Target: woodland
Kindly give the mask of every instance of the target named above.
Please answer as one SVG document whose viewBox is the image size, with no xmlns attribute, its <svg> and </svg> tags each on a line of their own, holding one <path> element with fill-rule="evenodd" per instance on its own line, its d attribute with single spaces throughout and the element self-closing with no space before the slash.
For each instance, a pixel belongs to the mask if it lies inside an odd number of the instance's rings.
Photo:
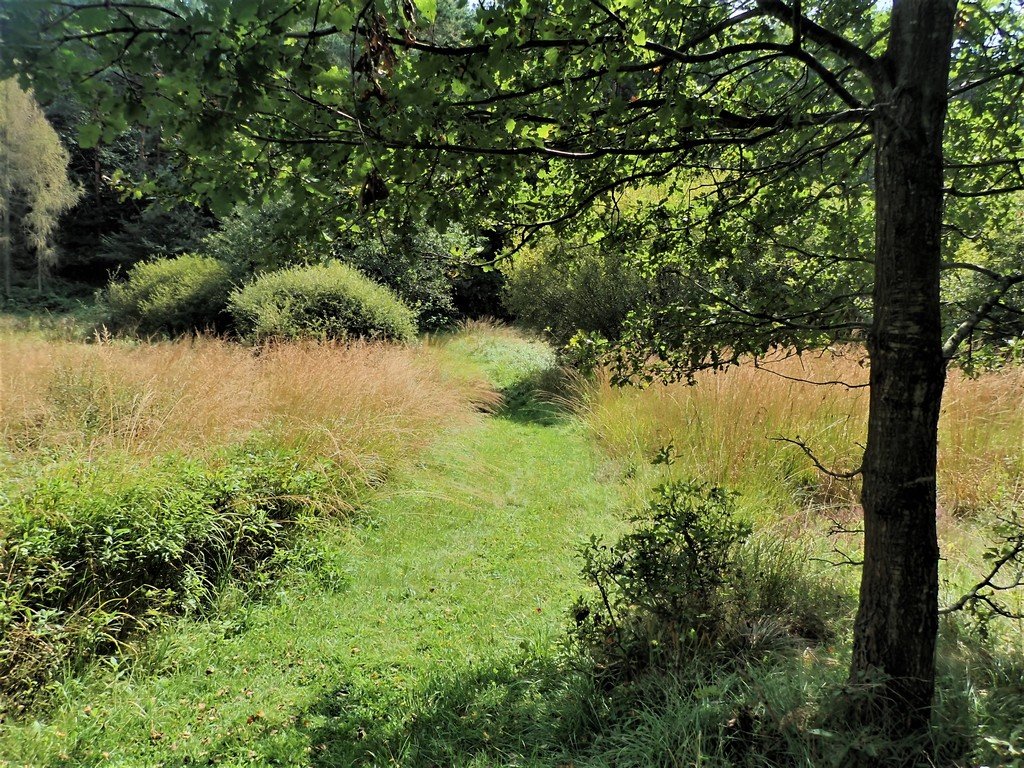
<svg viewBox="0 0 1024 768">
<path fill-rule="evenodd" d="M 1024 766 L 1024 8 L 1015 0 L 170 0 L 4 0 L 0 5 L 0 628 L 0 766 L 251 766 Z"/>
</svg>

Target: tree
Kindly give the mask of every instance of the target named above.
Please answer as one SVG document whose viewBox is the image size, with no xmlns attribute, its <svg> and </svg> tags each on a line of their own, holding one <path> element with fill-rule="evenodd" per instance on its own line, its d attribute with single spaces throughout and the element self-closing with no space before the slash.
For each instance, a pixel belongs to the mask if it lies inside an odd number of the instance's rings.
<svg viewBox="0 0 1024 768">
<path fill-rule="evenodd" d="M 925 729 L 934 688 L 939 556 L 935 527 L 937 423 L 947 363 L 1021 276 L 1019 262 L 1006 272 L 943 259 L 950 242 L 983 219 L 986 196 L 1024 188 L 1021 118 L 1014 95 L 1024 72 L 1022 18 L 1016 2 L 936 0 L 829 0 L 811 5 L 795 0 L 530 0 L 482 5 L 465 40 L 450 42 L 432 36 L 437 3 L 258 2 L 57 4 L 18 0 L 4 10 L 5 50 L 42 86 L 98 72 L 122 72 L 118 88 L 102 83 L 94 94 L 112 120 L 160 120 L 193 154 L 186 173 L 197 192 L 218 199 L 240 195 L 269 176 L 308 203 L 334 204 L 340 179 L 362 207 L 423 199 L 435 216 L 470 212 L 519 242 L 548 227 L 572 227 L 595 211 L 614 224 L 622 189 L 663 188 L 665 200 L 645 206 L 639 219 L 689 288 L 688 300 L 655 307 L 636 322 L 618 359 L 624 376 L 684 376 L 783 346 L 801 348 L 848 340 L 865 341 L 871 360 L 868 440 L 862 468 L 866 552 L 850 675 L 853 684 L 878 681 L 878 693 L 860 715 L 891 734 Z M 943 270 L 968 270 L 987 278 L 986 297 L 943 339 L 940 279 Z M 336 40 L 352 41 L 347 68 L 330 55 Z M 690 202 L 675 215 L 665 202 L 683 192 Z"/>
<path fill-rule="evenodd" d="M 41 291 L 43 274 L 55 261 L 52 235 L 61 213 L 73 206 L 80 193 L 67 176 L 68 154 L 30 93 L 22 90 L 13 79 L 0 81 L 0 218 L 0 261 L 2 265 L 5 296 L 11 297 L 13 248 L 11 219 L 16 195 L 23 195 L 26 210 L 21 217 L 21 225 L 36 256 L 38 286 Z"/>
</svg>

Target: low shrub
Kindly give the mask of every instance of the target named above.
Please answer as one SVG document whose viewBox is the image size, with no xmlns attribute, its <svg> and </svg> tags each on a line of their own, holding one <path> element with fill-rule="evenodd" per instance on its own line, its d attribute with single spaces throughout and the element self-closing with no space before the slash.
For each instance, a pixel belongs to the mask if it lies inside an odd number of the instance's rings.
<svg viewBox="0 0 1024 768">
<path fill-rule="evenodd" d="M 291 268 L 265 274 L 231 294 L 229 307 L 239 331 L 252 341 L 306 338 L 328 339 L 365 338 L 404 341 L 414 338 L 416 331 L 414 315 L 390 290 L 373 282 L 353 268 L 340 262 L 332 261 L 321 265 Z"/>
<path fill-rule="evenodd" d="M 111 324 L 119 328 L 132 329 L 142 333 L 158 333 L 177 334 L 206 329 L 223 329 L 227 325 L 226 304 L 232 285 L 232 275 L 224 263 L 211 257 L 196 255 L 184 255 L 172 258 L 156 260 L 137 264 L 129 271 L 126 282 L 110 284 L 106 292 L 106 302 L 109 308 Z"/>
<path fill-rule="evenodd" d="M 0 565 L 6 578 L 0 590 L 0 696 L 33 694 L 79 661 L 115 650 L 122 641 L 166 616 L 202 612 L 226 584 L 233 582 L 254 589 L 271 582 L 297 522 L 327 496 L 331 483 L 329 466 L 314 466 L 290 453 L 265 449 L 234 449 L 208 465 L 180 457 L 167 457 L 137 466 L 111 455 L 101 462 L 68 461 L 52 465 L 12 490 L 0 523 Z"/>
<path fill-rule="evenodd" d="M 796 639 L 818 643 L 832 638 L 835 623 L 853 607 L 839 583 L 812 571 L 805 554 L 783 539 L 755 539 L 751 525 L 735 516 L 735 495 L 721 488 L 676 479 L 658 486 L 648 506 L 632 518 L 633 529 L 610 547 L 595 537 L 583 550 L 583 574 L 596 594 L 579 600 L 574 608 L 573 647 L 609 688 L 650 671 L 670 672 L 700 655 L 706 659 L 720 656 L 733 662 L 793 646 Z"/>
<path fill-rule="evenodd" d="M 726 599 L 722 594 L 733 582 L 736 550 L 752 533 L 749 524 L 735 520 L 733 496 L 722 489 L 673 480 L 658 486 L 648 506 L 632 518 L 634 529 L 610 547 L 593 538 L 583 551 L 585 579 L 595 588 L 599 599 L 581 600 L 574 609 L 580 647 L 615 678 L 627 679 L 653 665 L 670 665 L 687 650 L 715 643 L 721 635 Z"/>
</svg>

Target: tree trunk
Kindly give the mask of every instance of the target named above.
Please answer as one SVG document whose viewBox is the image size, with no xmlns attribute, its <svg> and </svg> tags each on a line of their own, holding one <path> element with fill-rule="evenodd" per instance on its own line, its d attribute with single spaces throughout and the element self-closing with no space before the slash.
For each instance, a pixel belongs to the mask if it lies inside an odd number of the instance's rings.
<svg viewBox="0 0 1024 768">
<path fill-rule="evenodd" d="M 6 145 L 6 129 L 3 130 L 4 135 L 0 137 L 0 151 L 3 155 L 0 159 L 0 204 L 2 211 L 0 215 L 0 268 L 3 274 L 3 280 L 4 298 L 10 300 L 12 291 L 12 245 L 10 217 L 10 209 L 12 202 L 12 186 L 10 182 L 9 149 Z"/>
<path fill-rule="evenodd" d="M 9 300 L 12 292 L 12 251 L 10 217 L 10 212 L 13 183 L 11 177 L 10 153 L 13 149 L 10 145 L 10 128 L 11 116 L 8 112 L 9 108 L 8 91 L 11 87 L 10 83 L 0 81 L 0 209 L 0 267 L 3 277 L 4 298 Z"/>
<path fill-rule="evenodd" d="M 936 528 L 936 471 L 937 427 L 945 374 L 940 319 L 939 288 L 943 199 L 943 134 L 956 0 L 894 0 L 889 48 L 881 61 L 885 74 L 876 85 L 876 255 L 872 329 L 868 343 L 871 362 L 868 438 L 863 467 L 864 565 L 855 631 L 851 678 L 855 691 L 862 682 L 881 686 L 858 699 L 864 719 L 893 738 L 923 733 L 928 726 L 934 689 L 939 557 Z"/>
</svg>

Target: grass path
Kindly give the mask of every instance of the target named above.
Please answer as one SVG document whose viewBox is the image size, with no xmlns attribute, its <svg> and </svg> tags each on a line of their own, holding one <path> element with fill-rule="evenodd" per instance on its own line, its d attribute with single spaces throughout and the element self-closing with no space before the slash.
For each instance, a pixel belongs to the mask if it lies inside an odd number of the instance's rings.
<svg viewBox="0 0 1024 768">
<path fill-rule="evenodd" d="M 0 765 L 79 766 L 289 765 L 302 766 L 482 764 L 529 761 L 526 746 L 508 723 L 541 714 L 542 697 L 518 659 L 541 665 L 564 631 L 567 607 L 581 588 L 575 549 L 588 535 L 615 530 L 623 493 L 573 420 L 531 420 L 529 410 L 500 416 L 482 416 L 472 424 L 451 429 L 418 462 L 399 473 L 367 511 L 364 524 L 324 534 L 325 562 L 284 585 L 272 601 L 227 611 L 224 618 L 200 624 L 183 622 L 153 640 L 134 667 L 112 665 L 62 689 L 65 700 L 45 722 L 0 726 Z M 509 376 L 483 357 L 482 364 L 500 384 Z"/>
</svg>

